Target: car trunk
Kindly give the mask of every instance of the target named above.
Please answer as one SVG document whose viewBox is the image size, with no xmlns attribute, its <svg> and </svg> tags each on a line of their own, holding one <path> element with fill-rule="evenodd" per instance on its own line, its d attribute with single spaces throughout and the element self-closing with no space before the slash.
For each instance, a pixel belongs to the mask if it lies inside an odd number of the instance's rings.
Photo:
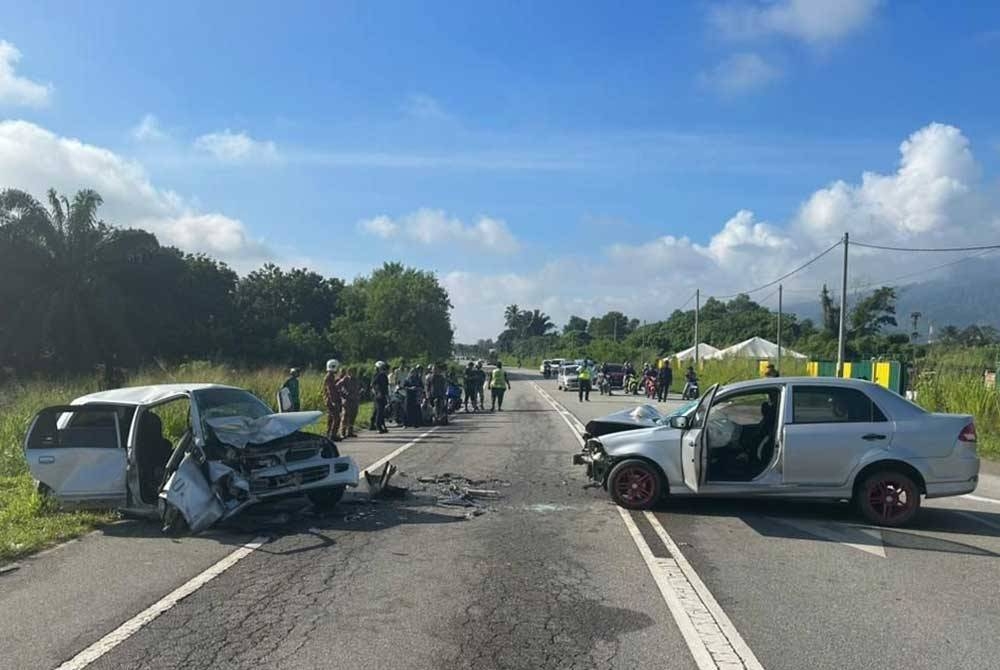
<svg viewBox="0 0 1000 670">
<path fill-rule="evenodd" d="M 896 420 L 895 431 L 892 442 L 892 449 L 910 448 L 917 451 L 921 457 L 945 457 L 952 453 L 959 442 L 958 437 L 965 427 L 973 423 L 974 419 L 971 415 L 963 415 L 936 413 L 918 415 L 912 419 Z"/>
</svg>

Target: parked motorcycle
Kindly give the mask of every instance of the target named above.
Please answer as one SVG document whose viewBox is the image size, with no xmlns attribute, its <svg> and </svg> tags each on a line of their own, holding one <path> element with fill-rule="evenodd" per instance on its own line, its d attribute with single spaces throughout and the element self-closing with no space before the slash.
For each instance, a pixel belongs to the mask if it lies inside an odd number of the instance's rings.
<svg viewBox="0 0 1000 670">
<path fill-rule="evenodd" d="M 602 373 L 599 373 L 597 377 L 597 385 L 600 395 L 611 395 L 611 383 L 610 378 Z"/>
<path fill-rule="evenodd" d="M 697 381 L 688 381 L 685 385 L 682 394 L 682 399 L 689 400 L 697 399 L 700 395 L 699 385 Z"/>
<path fill-rule="evenodd" d="M 640 386 L 638 378 L 634 375 L 630 375 L 626 377 L 624 384 L 624 389 L 626 394 L 637 395 L 639 391 L 639 386 Z"/>
<path fill-rule="evenodd" d="M 656 395 L 656 382 L 655 378 L 651 377 L 645 377 L 644 383 L 645 387 L 645 392 L 648 399 L 653 399 Z"/>
<path fill-rule="evenodd" d="M 455 384 L 448 384 L 446 395 L 447 399 L 447 411 L 450 413 L 456 412 L 462 407 L 462 391 L 460 387 Z"/>
</svg>

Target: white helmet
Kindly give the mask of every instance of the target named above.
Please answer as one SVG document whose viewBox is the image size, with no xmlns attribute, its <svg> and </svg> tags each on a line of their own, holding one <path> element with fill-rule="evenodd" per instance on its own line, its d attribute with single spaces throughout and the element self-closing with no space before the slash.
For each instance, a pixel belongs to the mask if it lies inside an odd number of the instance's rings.
<svg viewBox="0 0 1000 670">
<path fill-rule="evenodd" d="M 340 364 L 337 359 L 329 359 L 326 364 L 327 371 L 333 371 L 337 370 Z"/>
<path fill-rule="evenodd" d="M 387 364 L 383 361 L 380 360 L 375 363 L 375 368 L 380 370 L 385 368 Z"/>
</svg>

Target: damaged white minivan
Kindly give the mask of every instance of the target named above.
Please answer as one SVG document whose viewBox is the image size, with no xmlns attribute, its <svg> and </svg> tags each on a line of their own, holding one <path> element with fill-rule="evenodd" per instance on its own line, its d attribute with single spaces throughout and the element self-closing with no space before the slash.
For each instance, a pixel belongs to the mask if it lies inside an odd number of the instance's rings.
<svg viewBox="0 0 1000 670">
<path fill-rule="evenodd" d="M 250 392 L 239 388 L 212 384 L 167 384 L 109 390 L 77 398 L 69 405 L 45 408 L 34 417 L 24 443 L 29 468 L 40 489 L 67 507 L 118 508 L 128 512 L 157 513 L 166 528 L 177 530 L 185 526 L 196 533 L 262 500 L 305 493 L 316 506 L 333 506 L 342 498 L 346 486 L 358 486 L 359 468 L 352 458 L 340 455 L 335 444 L 322 436 L 301 431 L 321 418 L 321 411 L 276 413 Z"/>
</svg>

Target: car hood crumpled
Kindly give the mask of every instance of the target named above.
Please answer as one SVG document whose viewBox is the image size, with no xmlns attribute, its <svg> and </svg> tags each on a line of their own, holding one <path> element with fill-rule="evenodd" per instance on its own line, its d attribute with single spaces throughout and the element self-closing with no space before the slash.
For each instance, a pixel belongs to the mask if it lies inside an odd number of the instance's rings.
<svg viewBox="0 0 1000 670">
<path fill-rule="evenodd" d="M 251 444 L 259 445 L 282 438 L 318 421 L 322 415 L 320 411 L 300 411 L 266 415 L 255 419 L 243 416 L 221 417 L 207 419 L 206 423 L 214 432 L 220 442 L 238 448 L 244 448 Z"/>
</svg>

